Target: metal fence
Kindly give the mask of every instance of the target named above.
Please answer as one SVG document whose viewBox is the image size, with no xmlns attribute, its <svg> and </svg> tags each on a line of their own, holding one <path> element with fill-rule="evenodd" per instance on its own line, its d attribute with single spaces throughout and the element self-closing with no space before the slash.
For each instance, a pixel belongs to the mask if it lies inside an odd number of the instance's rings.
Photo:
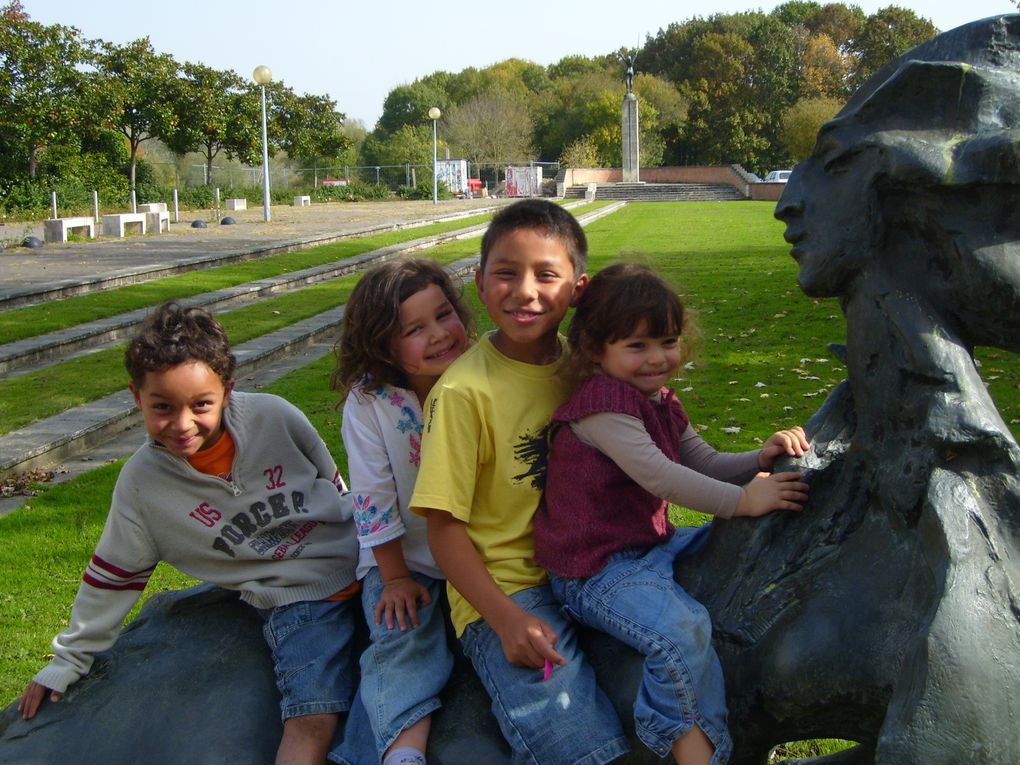
<svg viewBox="0 0 1020 765">
<path fill-rule="evenodd" d="M 329 179 L 351 179 L 374 185 L 384 185 L 393 190 L 401 186 L 413 186 L 422 181 L 432 182 L 432 165 L 410 164 L 398 165 L 349 165 L 298 167 L 272 165 L 270 171 L 272 188 L 314 187 Z M 544 180 L 554 179 L 559 169 L 559 162 L 542 162 L 531 160 L 508 159 L 494 162 L 468 163 L 468 177 L 481 179 L 484 187 L 494 192 L 505 180 L 506 167 L 541 167 Z M 179 188 L 205 186 L 207 165 L 202 163 L 173 163 L 149 160 L 163 183 Z M 224 161 L 214 163 L 211 175 L 211 184 L 222 188 L 262 186 L 262 167 L 247 167 L 237 162 Z"/>
<path fill-rule="evenodd" d="M 391 188 L 402 186 L 413 186 L 422 181 L 432 181 L 432 164 L 424 165 L 407 163 L 400 165 L 332 166 L 322 167 L 300 168 L 292 170 L 306 183 L 317 185 L 324 180 L 339 178 L 354 179 L 374 185 L 385 185 Z M 496 188 L 505 181 L 505 169 L 509 166 L 541 167 L 544 179 L 554 179 L 559 169 L 559 162 L 540 162 L 532 160 L 506 160 L 497 162 L 477 163 L 468 162 L 468 177 L 481 179 L 484 186 L 491 190 Z M 273 185 L 277 183 L 279 176 L 274 174 L 272 178 Z"/>
</svg>

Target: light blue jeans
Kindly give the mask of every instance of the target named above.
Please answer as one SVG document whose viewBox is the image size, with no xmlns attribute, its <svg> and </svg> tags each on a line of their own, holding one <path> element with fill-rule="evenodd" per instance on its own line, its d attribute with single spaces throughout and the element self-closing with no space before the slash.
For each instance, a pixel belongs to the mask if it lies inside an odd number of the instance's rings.
<svg viewBox="0 0 1020 765">
<path fill-rule="evenodd" d="M 722 668 L 711 642 L 711 621 L 707 610 L 673 581 L 673 561 L 701 537 L 698 529 L 678 529 L 670 540 L 651 549 L 629 550 L 616 553 L 599 573 L 584 580 L 552 577 L 551 588 L 566 612 L 581 623 L 604 632 L 639 651 L 645 656 L 644 671 L 634 708 L 635 729 L 642 742 L 662 758 L 669 754 L 672 743 L 698 724 L 714 745 L 713 765 L 725 765 L 733 749 L 726 722 L 727 712 Z"/>
<path fill-rule="evenodd" d="M 361 677 L 357 695 L 346 724 L 343 742 L 330 755 L 331 761 L 359 765 L 381 762 L 381 757 L 401 732 L 441 707 L 438 696 L 446 684 L 453 666 L 453 658 L 446 641 L 446 618 L 443 606 L 445 583 L 416 572 L 411 573 L 412 577 L 429 591 L 433 602 L 428 606 L 418 606 L 419 627 L 402 631 L 396 626 L 388 630 L 385 623 L 375 624 L 374 613 L 384 587 L 378 568 L 371 568 L 362 581 L 362 604 L 372 640 L 360 657 Z"/>
<path fill-rule="evenodd" d="M 338 713 L 348 711 L 354 690 L 354 671 L 353 642 L 356 614 L 356 601 L 299 601 L 289 605 L 258 611 L 264 618 L 263 634 L 272 654 L 278 688 L 281 694 L 281 719 L 317 714 Z"/>
<path fill-rule="evenodd" d="M 577 643 L 576 629 L 560 608 L 547 585 L 525 589 L 510 596 L 522 609 L 546 621 L 558 635 L 556 650 L 567 659 L 567 665 L 555 667 L 548 681 L 544 681 L 542 669 L 512 666 L 507 660 L 498 636 L 485 621 L 480 619 L 467 626 L 461 638 L 462 645 L 492 700 L 492 710 L 512 750 L 514 765 L 599 765 L 609 762 L 627 752 L 629 748 L 619 720 L 607 697 L 597 686 L 593 670 Z"/>
</svg>

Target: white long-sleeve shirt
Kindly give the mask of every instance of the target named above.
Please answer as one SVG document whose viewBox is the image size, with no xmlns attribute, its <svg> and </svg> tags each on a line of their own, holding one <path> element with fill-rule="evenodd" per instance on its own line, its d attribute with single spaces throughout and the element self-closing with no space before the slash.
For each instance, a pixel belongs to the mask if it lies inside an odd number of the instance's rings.
<svg viewBox="0 0 1020 765">
<path fill-rule="evenodd" d="M 409 569 L 437 579 L 445 578 L 435 561 L 428 546 L 425 518 L 410 512 L 410 503 L 418 471 L 423 420 L 421 407 L 414 392 L 384 384 L 370 393 L 352 391 L 345 402 L 341 434 L 348 456 L 348 466 L 354 505 L 354 516 L 361 548 L 357 576 L 361 579 L 376 563 L 372 547 L 400 538 L 405 561 Z"/>
</svg>

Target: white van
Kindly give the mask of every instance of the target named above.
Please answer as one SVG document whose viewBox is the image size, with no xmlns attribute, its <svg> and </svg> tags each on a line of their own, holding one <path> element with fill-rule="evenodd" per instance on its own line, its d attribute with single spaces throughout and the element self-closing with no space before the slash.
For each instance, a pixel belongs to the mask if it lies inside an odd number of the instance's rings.
<svg viewBox="0 0 1020 765">
<path fill-rule="evenodd" d="M 786 183 L 793 171 L 785 169 L 783 170 L 774 170 L 769 172 L 765 177 L 764 182 L 769 183 Z"/>
</svg>

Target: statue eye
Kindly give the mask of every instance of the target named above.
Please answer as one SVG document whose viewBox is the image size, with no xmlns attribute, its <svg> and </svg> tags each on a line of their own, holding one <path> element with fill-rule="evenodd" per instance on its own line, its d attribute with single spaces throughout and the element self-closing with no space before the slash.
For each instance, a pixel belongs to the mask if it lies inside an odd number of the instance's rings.
<svg viewBox="0 0 1020 765">
<path fill-rule="evenodd" d="M 849 168 L 852 161 L 856 156 L 856 152 L 844 152 L 825 162 L 824 167 L 824 171 L 828 174 L 835 175 L 845 173 Z"/>
</svg>

